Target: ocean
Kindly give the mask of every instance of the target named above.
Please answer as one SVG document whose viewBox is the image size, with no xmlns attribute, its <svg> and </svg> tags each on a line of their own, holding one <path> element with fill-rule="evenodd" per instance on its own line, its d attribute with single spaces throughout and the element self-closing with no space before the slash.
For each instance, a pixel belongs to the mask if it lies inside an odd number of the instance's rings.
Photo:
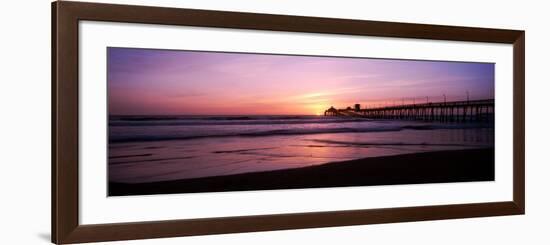
<svg viewBox="0 0 550 245">
<path fill-rule="evenodd" d="M 494 147 L 494 123 L 450 123 L 392 120 L 373 120 L 361 118 L 310 116 L 278 116 L 109 116 L 109 126 L 108 173 L 110 182 L 127 183 L 141 183 L 226 175 L 302 167 L 363 158 L 445 150 L 455 150 Z"/>
</svg>

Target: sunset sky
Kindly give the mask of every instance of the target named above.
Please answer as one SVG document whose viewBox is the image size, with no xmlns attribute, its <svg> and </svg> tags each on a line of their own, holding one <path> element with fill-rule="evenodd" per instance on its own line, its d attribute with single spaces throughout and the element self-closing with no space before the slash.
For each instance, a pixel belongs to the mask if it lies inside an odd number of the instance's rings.
<svg viewBox="0 0 550 245">
<path fill-rule="evenodd" d="M 494 64 L 453 62 L 352 58 L 300 56 L 257 54 L 117 48 L 108 48 L 108 74 L 109 114 L 114 115 L 293 115 L 318 115 L 331 106 L 342 108 L 358 103 L 371 107 L 407 103 L 425 103 L 427 96 L 430 102 L 443 101 L 443 94 L 447 96 L 447 101 L 465 100 L 468 91 L 471 100 L 494 98 Z"/>
</svg>

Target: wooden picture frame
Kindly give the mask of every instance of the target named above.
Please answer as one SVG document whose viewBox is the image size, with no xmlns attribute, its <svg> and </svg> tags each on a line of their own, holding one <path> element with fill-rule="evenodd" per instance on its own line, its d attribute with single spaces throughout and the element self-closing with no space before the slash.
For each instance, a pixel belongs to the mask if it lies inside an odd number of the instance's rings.
<svg viewBox="0 0 550 245">
<path fill-rule="evenodd" d="M 525 31 L 465 27 L 324 18 L 198 10 L 59 1 L 52 3 L 52 186 L 52 243 L 74 243 L 214 234 L 308 228 L 401 222 L 475 217 L 525 214 L 524 165 L 525 143 L 524 105 L 525 53 Z M 513 44 L 513 188 L 513 201 L 481 203 L 340 211 L 232 217 L 89 225 L 79 225 L 79 112 L 78 23 L 83 20 L 170 25 L 298 32 L 408 38 Z"/>
</svg>

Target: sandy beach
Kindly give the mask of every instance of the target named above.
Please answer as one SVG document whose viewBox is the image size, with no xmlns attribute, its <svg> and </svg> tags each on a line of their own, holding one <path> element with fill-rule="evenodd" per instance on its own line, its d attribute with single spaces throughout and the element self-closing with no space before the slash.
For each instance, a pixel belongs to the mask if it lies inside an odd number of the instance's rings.
<svg viewBox="0 0 550 245">
<path fill-rule="evenodd" d="M 494 148 L 484 148 L 482 149 L 474 149 L 441 151 L 366 158 L 339 162 L 332 162 L 321 165 L 283 170 L 279 170 L 209 177 L 135 184 L 109 182 L 109 196 L 143 195 L 160 194 L 212 192 L 258 190 L 336 187 L 434 183 L 480 181 L 494 181 Z"/>
</svg>

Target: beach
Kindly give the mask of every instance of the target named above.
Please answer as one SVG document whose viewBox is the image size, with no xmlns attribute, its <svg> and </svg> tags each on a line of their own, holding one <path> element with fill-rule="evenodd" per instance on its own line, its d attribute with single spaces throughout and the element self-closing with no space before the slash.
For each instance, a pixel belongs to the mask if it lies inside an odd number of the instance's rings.
<svg viewBox="0 0 550 245">
<path fill-rule="evenodd" d="M 123 183 L 109 182 L 109 196 L 141 195 L 183 193 L 212 192 L 259 190 L 310 188 L 362 186 L 408 184 L 480 181 L 494 181 L 494 148 L 473 149 L 427 152 L 365 158 L 298 168 L 208 177 L 146 183 Z"/>
<path fill-rule="evenodd" d="M 110 118 L 108 170 L 109 196 L 254 190 L 402 184 L 492 180 L 494 137 L 493 123 L 450 123 L 398 120 L 372 120 L 359 118 L 303 116 L 133 116 L 129 117 L 114 117 Z"/>
<path fill-rule="evenodd" d="M 225 52 L 207 52 L 196 50 L 173 50 L 109 47 L 108 52 L 108 125 L 107 174 L 109 196 L 280 189 L 476 181 L 491 181 L 494 167 L 493 150 L 495 146 L 494 103 L 494 63 L 366 58 Z"/>
</svg>

